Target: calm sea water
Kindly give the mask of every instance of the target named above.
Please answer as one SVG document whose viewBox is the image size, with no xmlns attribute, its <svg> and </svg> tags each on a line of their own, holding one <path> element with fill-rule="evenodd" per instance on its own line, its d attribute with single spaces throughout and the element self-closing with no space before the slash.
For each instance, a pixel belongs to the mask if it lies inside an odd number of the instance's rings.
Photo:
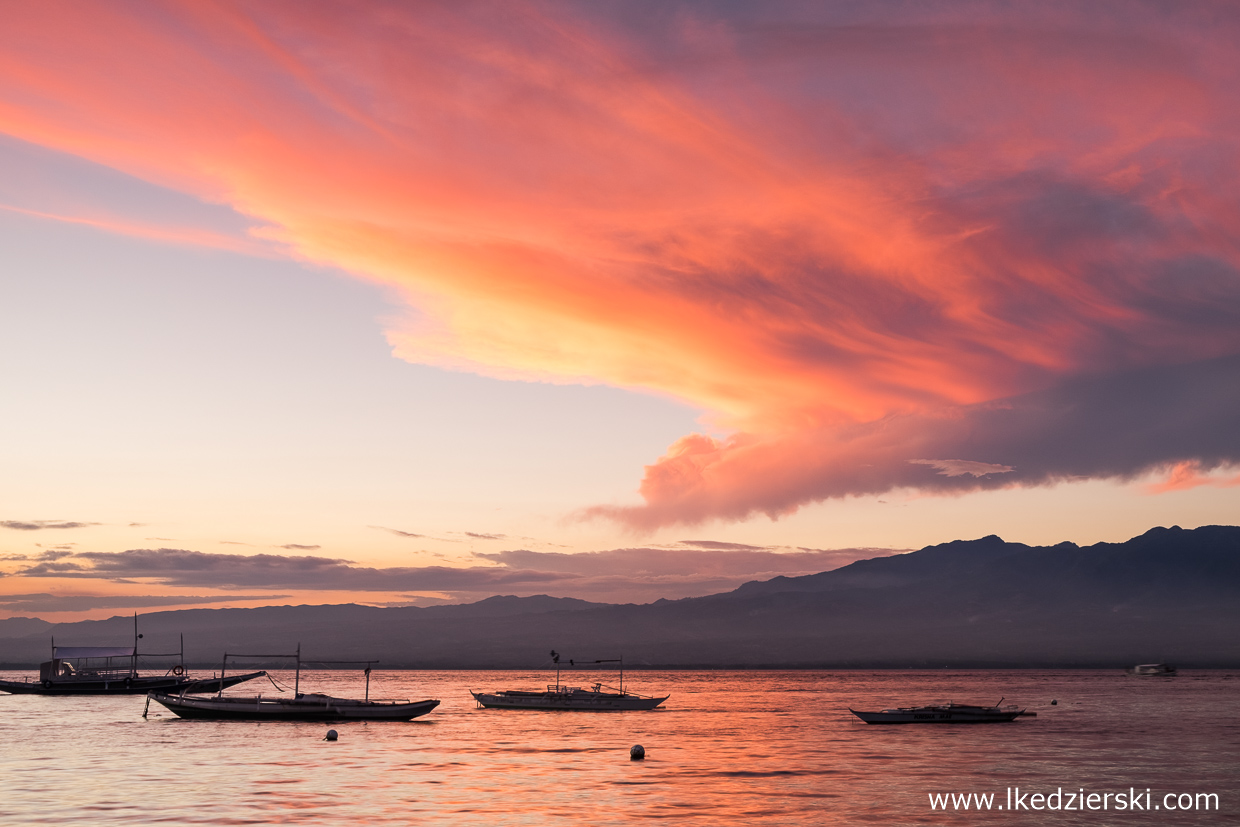
<svg viewBox="0 0 1240 827">
<path fill-rule="evenodd" d="M 1240 824 L 1240 672 L 1186 672 L 1172 679 L 1131 678 L 1117 672 L 1031 671 L 631 672 L 634 691 L 672 695 L 662 710 L 604 714 L 477 709 L 467 689 L 538 688 L 552 678 L 541 672 L 375 672 L 371 697 L 442 699 L 439 709 L 411 723 L 333 723 L 340 740 L 325 742 L 326 724 L 181 721 L 153 703 L 149 719 L 141 718 L 145 697 L 75 698 L 0 695 L 0 825 L 276 824 L 627 825 L 640 823 L 782 825 L 917 824 Z M 1166 794 L 1217 793 L 1219 809 L 1207 811 L 1114 811 L 1071 812 L 931 810 L 929 793 L 994 793 L 997 807 L 1016 786 L 1023 792 L 1125 793 L 1158 806 Z M 1039 714 L 1006 725 L 867 727 L 847 711 L 943 701 L 994 703 L 1002 696 Z M 303 672 L 303 690 L 360 696 L 364 688 L 358 672 Z M 230 695 L 275 691 L 266 681 L 237 686 Z M 629 748 L 640 743 L 648 750 L 646 761 L 629 761 Z"/>
</svg>

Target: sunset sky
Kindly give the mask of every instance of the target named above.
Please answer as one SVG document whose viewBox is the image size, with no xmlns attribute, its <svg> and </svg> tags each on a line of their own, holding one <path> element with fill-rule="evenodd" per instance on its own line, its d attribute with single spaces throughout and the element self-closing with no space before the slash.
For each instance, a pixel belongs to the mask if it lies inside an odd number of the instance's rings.
<svg viewBox="0 0 1240 827">
<path fill-rule="evenodd" d="M 1156 525 L 1236 524 L 1240 491 L 1240 9 L 1231 3 L 637 2 L 613 3 L 3 2 L 0 43 L 0 615 L 68 620 L 169 607 L 358 602 L 398 606 L 539 593 L 625 603 L 712 593 L 752 579 L 825 570 L 861 557 L 991 534 L 1022 543 L 1123 541 Z"/>
</svg>

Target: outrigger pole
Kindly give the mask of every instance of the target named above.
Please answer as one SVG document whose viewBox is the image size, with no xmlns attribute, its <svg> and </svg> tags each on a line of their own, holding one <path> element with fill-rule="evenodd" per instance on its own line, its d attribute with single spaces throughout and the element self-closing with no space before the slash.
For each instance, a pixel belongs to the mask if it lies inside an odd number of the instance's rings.
<svg viewBox="0 0 1240 827">
<path fill-rule="evenodd" d="M 301 660 L 300 657 L 300 643 L 298 643 L 295 654 L 233 654 L 232 657 L 249 658 L 296 658 L 295 684 L 295 697 L 299 695 L 299 681 Z M 225 652 L 223 656 L 220 673 L 220 688 L 216 697 L 222 696 L 222 692 L 224 687 L 224 674 L 229 653 Z"/>
<path fill-rule="evenodd" d="M 624 695 L 623 682 L 623 657 L 615 659 L 601 659 L 590 661 L 583 661 L 583 664 L 599 664 L 616 662 L 620 664 L 620 693 Z M 556 666 L 556 687 L 559 688 L 560 660 L 560 655 L 553 649 L 550 654 Z M 575 659 L 570 659 L 570 665 L 575 667 Z"/>
<path fill-rule="evenodd" d="M 333 664 L 337 665 L 348 664 L 357 665 L 361 664 L 365 665 L 364 671 L 366 682 L 365 700 L 369 700 L 369 684 L 371 672 L 371 665 L 381 662 L 377 660 L 314 660 L 307 663 L 316 664 Z"/>
</svg>

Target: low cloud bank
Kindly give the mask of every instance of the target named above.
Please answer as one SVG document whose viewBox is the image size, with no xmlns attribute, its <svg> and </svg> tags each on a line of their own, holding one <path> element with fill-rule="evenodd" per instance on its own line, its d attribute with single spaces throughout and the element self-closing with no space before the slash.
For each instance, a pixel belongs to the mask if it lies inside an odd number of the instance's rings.
<svg viewBox="0 0 1240 827">
<path fill-rule="evenodd" d="M 574 554 L 517 550 L 474 554 L 483 565 L 455 568 L 440 566 L 371 568 L 342 559 L 312 556 L 219 554 L 180 549 L 136 549 L 120 552 L 62 553 L 29 563 L 10 576 L 139 583 L 180 588 L 309 590 L 322 592 L 437 593 L 455 600 L 474 600 L 500 593 L 531 594 L 544 593 L 609 602 L 646 602 L 664 597 L 677 598 L 730 590 L 749 580 L 830 570 L 856 560 L 896 553 L 889 549 L 777 550 L 746 547 L 740 550 L 694 548 L 713 541 L 690 541 L 678 548 L 628 548 Z M 170 603 L 215 602 L 240 597 L 214 598 L 208 601 L 168 597 Z M 119 605 L 157 605 L 152 603 L 124 603 L 123 597 Z"/>
</svg>

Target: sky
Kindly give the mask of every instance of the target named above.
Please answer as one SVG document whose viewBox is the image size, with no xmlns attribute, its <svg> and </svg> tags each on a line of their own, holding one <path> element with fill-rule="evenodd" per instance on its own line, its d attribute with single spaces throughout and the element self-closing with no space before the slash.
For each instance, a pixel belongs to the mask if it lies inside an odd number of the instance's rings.
<svg viewBox="0 0 1240 827">
<path fill-rule="evenodd" d="M 1229 3 L 772 2 L 768 3 L 5 2 L 0 54 L 0 617 L 89 618 L 165 608 L 349 602 L 413 606 L 540 593 L 610 602 L 648 602 L 724 591 L 749 580 L 822 571 L 858 559 L 993 534 L 1028 544 L 1119 542 L 1157 525 L 1234 524 L 1240 497 L 1240 13 Z"/>
</svg>

